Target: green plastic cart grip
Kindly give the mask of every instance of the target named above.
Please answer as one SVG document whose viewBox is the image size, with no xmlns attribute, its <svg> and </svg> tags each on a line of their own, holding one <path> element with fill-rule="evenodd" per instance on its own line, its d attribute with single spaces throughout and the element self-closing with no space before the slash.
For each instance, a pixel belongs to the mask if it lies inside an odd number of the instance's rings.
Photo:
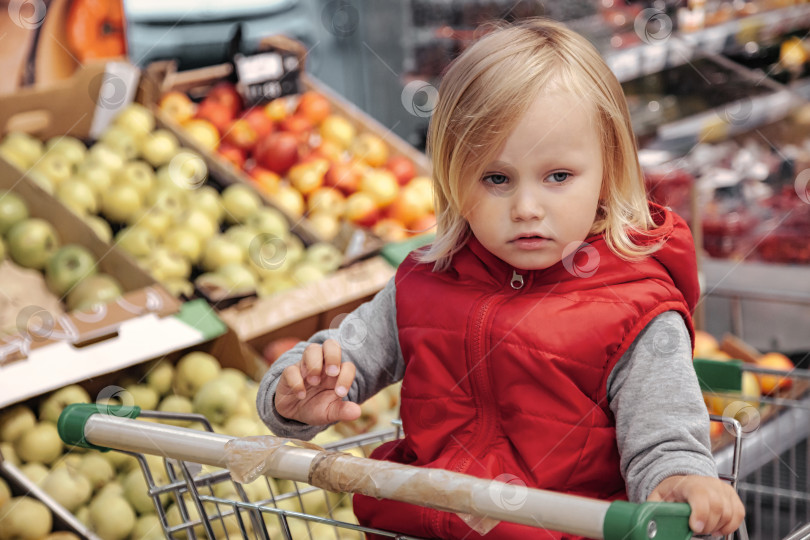
<svg viewBox="0 0 810 540">
<path fill-rule="evenodd" d="M 425 233 L 413 237 L 403 241 L 387 244 L 381 249 L 380 254 L 389 264 L 396 268 L 405 260 L 410 252 L 416 249 L 423 247 L 432 242 L 435 238 L 435 233 Z"/>
<path fill-rule="evenodd" d="M 141 409 L 137 406 L 129 406 L 100 404 L 75 403 L 66 406 L 60 415 L 57 425 L 59 435 L 65 444 L 86 448 L 94 449 L 105 452 L 111 449 L 89 443 L 85 438 L 85 424 L 90 417 L 95 414 L 105 414 L 121 418 L 135 418 L 139 416 Z"/>
<path fill-rule="evenodd" d="M 742 386 L 742 367 L 744 363 L 740 360 L 735 359 L 724 361 L 699 358 L 695 358 L 693 363 L 699 382 L 701 390 L 712 392 L 741 392 Z"/>
<path fill-rule="evenodd" d="M 693 535 L 688 524 L 691 509 L 689 505 L 684 503 L 647 502 L 639 504 L 630 503 L 625 501 L 614 501 L 609 507 L 604 521 L 603 530 L 605 540 L 689 540 Z"/>
</svg>

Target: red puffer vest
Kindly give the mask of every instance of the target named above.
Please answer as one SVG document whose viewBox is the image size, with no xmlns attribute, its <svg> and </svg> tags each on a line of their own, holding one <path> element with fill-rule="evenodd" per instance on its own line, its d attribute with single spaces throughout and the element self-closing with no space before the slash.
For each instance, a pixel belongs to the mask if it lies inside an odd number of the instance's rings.
<svg viewBox="0 0 810 540">
<path fill-rule="evenodd" d="M 380 446 L 371 457 L 419 466 L 440 468 L 532 487 L 608 500 L 626 497 L 615 433 L 615 424 L 606 397 L 606 381 L 615 364 L 648 322 L 668 309 L 680 312 L 692 332 L 690 315 L 699 294 L 692 236 L 681 218 L 655 205 L 651 209 L 666 244 L 652 256 L 631 264 L 613 255 L 601 235 L 590 237 L 580 255 L 544 270 L 521 272 L 522 288 L 513 268 L 490 253 L 474 238 L 454 256 L 450 269 L 440 273 L 410 257 L 398 268 L 396 298 L 400 345 L 406 365 L 402 389 L 402 419 L 406 438 Z M 478 536 L 455 514 L 357 495 L 354 500 L 354 510 L 363 525 L 428 538 L 474 538 Z M 485 537 L 507 539 L 572 537 L 502 522 Z"/>
</svg>

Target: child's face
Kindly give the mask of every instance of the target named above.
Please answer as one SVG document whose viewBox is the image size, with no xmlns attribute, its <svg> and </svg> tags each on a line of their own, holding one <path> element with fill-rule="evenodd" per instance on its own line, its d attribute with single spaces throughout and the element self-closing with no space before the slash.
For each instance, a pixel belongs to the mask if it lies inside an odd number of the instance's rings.
<svg viewBox="0 0 810 540">
<path fill-rule="evenodd" d="M 572 252 L 589 234 L 596 216 L 603 175 L 601 138 L 597 128 L 594 108 L 587 100 L 562 90 L 542 92 L 534 101 L 508 138 L 500 154 L 489 164 L 481 178 L 474 179 L 466 217 L 475 236 L 485 248 L 518 270 L 546 269 L 560 261 L 567 246 L 566 255 Z"/>
</svg>

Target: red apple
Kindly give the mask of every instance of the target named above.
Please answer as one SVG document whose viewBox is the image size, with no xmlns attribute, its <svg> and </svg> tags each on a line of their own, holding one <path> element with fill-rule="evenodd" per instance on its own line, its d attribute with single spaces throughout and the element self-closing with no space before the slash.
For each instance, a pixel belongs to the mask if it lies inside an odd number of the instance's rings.
<svg viewBox="0 0 810 540">
<path fill-rule="evenodd" d="M 222 142 L 217 149 L 217 153 L 233 165 L 238 169 L 244 168 L 243 167 L 247 158 L 246 151 L 232 144 L 226 142 Z"/>
<path fill-rule="evenodd" d="M 220 134 L 225 133 L 234 116 L 226 106 L 206 98 L 199 104 L 195 118 L 206 120 L 216 127 Z"/>
<path fill-rule="evenodd" d="M 362 227 L 371 227 L 377 222 L 380 216 L 380 210 L 374 199 L 369 194 L 362 192 L 356 192 L 349 196 L 346 201 L 346 206 L 345 217 L 350 221 Z"/>
<path fill-rule="evenodd" d="M 266 345 L 263 351 L 264 358 L 268 365 L 273 363 L 283 354 L 298 344 L 301 340 L 291 337 L 284 337 L 273 340 Z"/>
<path fill-rule="evenodd" d="M 253 128 L 259 138 L 265 137 L 274 131 L 275 128 L 273 120 L 266 112 L 264 108 L 260 107 L 253 107 L 242 114 L 242 118 Z"/>
<path fill-rule="evenodd" d="M 242 100 L 234 84 L 229 82 L 220 82 L 213 87 L 207 94 L 206 99 L 218 103 L 226 108 L 234 118 L 242 108 Z"/>
<path fill-rule="evenodd" d="M 256 162 L 261 166 L 283 176 L 295 163 L 299 162 L 299 142 L 295 135 L 284 132 L 276 132 L 269 135 L 261 140 L 257 146 L 254 155 Z"/>
<path fill-rule="evenodd" d="M 181 124 L 187 121 L 193 117 L 196 109 L 196 106 L 186 94 L 178 91 L 170 91 L 163 95 L 159 103 L 159 109 L 176 122 Z"/>
<path fill-rule="evenodd" d="M 296 110 L 296 114 L 299 114 L 309 120 L 312 125 L 319 125 L 324 119 L 330 115 L 331 111 L 331 105 L 326 97 L 319 93 L 314 91 L 308 91 L 301 95 Z"/>
<path fill-rule="evenodd" d="M 397 155 L 390 158 L 384 167 L 392 172 L 397 179 L 400 186 L 406 185 L 416 174 L 415 168 L 411 160 L 403 156 Z"/>
<path fill-rule="evenodd" d="M 231 123 L 225 132 L 223 138 L 225 142 L 246 151 L 251 150 L 256 144 L 258 140 L 258 134 L 246 119 L 237 119 Z"/>
<path fill-rule="evenodd" d="M 324 182 L 326 186 L 334 187 L 341 190 L 344 194 L 349 195 L 357 191 L 360 183 L 361 169 L 355 164 L 351 162 L 334 162 L 325 175 Z"/>
<path fill-rule="evenodd" d="M 297 114 L 295 114 L 286 118 L 279 123 L 279 128 L 283 131 L 296 135 L 297 139 L 302 143 L 308 143 L 313 127 L 312 123 L 306 118 Z"/>
<path fill-rule="evenodd" d="M 436 217 L 432 214 L 428 214 L 410 224 L 410 229 L 413 234 L 420 234 L 430 232 L 435 232 L 436 222 Z"/>
</svg>

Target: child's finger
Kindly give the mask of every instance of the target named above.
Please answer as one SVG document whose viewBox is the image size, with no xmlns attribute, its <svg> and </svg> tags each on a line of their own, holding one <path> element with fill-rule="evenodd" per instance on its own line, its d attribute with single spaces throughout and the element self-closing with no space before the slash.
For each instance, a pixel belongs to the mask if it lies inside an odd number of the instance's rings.
<svg viewBox="0 0 810 540">
<path fill-rule="evenodd" d="M 691 513 L 689 521 L 689 525 L 692 531 L 697 534 L 706 534 L 712 532 L 716 524 L 716 519 L 711 515 L 710 506 L 710 502 L 704 493 L 695 493 L 689 498 L 688 502 L 691 508 Z"/>
<path fill-rule="evenodd" d="M 306 382 L 311 385 L 316 385 L 320 383 L 321 374 L 323 363 L 323 350 L 321 345 L 317 344 L 312 344 L 307 346 L 302 356 L 302 363 L 304 366 L 304 372 L 303 376 L 306 378 Z"/>
<path fill-rule="evenodd" d="M 324 373 L 328 376 L 333 377 L 338 375 L 340 371 L 341 357 L 341 349 L 339 343 L 332 339 L 328 339 L 323 344 Z"/>
<path fill-rule="evenodd" d="M 348 394 L 348 390 L 351 386 L 355 376 L 356 370 L 355 365 L 351 362 L 343 362 L 341 365 L 340 373 L 335 384 L 335 392 L 339 397 L 344 397 Z"/>
<path fill-rule="evenodd" d="M 306 390 L 301 372 L 298 363 L 285 368 L 282 374 L 282 383 L 286 385 L 289 389 L 289 393 L 294 394 L 300 399 L 306 398 Z"/>
</svg>

